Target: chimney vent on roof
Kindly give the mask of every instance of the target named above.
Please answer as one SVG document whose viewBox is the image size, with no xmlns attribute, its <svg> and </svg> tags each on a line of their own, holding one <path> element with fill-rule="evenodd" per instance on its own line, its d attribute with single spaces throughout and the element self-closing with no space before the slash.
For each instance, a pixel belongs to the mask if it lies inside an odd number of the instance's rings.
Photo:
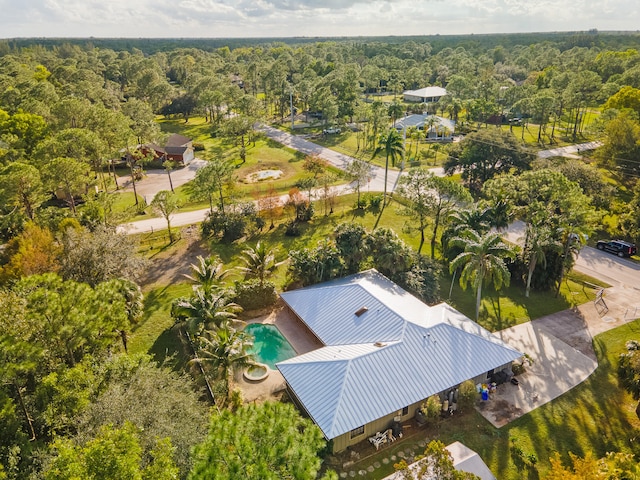
<svg viewBox="0 0 640 480">
<path fill-rule="evenodd" d="M 363 306 L 355 312 L 355 315 L 358 317 L 362 316 L 364 313 L 368 311 L 368 307 L 364 306 Z"/>
</svg>

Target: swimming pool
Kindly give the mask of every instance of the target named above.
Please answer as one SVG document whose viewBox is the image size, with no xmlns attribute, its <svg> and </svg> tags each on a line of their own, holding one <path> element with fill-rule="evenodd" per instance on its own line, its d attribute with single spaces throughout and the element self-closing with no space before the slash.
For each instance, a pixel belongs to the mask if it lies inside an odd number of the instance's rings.
<svg viewBox="0 0 640 480">
<path fill-rule="evenodd" d="M 251 334 L 255 337 L 254 344 L 250 351 L 255 355 L 256 361 L 267 365 L 272 369 L 276 369 L 275 364 L 282 361 L 295 357 L 297 355 L 294 349 L 281 333 L 275 325 L 254 323 L 246 326 L 245 331 Z"/>
</svg>

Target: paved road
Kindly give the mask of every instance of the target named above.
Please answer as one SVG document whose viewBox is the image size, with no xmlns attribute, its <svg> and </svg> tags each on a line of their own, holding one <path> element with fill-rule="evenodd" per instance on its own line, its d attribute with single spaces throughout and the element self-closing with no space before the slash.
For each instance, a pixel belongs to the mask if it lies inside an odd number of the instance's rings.
<svg viewBox="0 0 640 480">
<path fill-rule="evenodd" d="M 546 150 L 539 151 L 537 155 L 541 158 L 547 158 L 559 156 L 563 157 L 580 159 L 581 157 L 580 153 L 583 151 L 593 150 L 603 145 L 601 142 L 587 142 L 587 143 L 572 145 L 563 147 L 559 147 L 554 149 Z"/>
<path fill-rule="evenodd" d="M 300 137 L 269 126 L 264 125 L 260 128 L 269 138 L 274 140 L 281 144 L 306 154 L 309 155 L 317 155 L 336 167 L 345 171 L 349 164 L 354 161 L 353 157 L 343 154 L 319 145 Z M 372 179 L 369 184 L 370 191 L 384 191 L 384 168 L 376 166 L 372 166 Z M 387 192 L 393 192 L 401 171 L 389 169 L 387 180 Z"/>
<path fill-rule="evenodd" d="M 609 253 L 603 252 L 591 247 L 585 246 L 581 250 L 575 265 L 573 269 L 614 286 L 622 286 L 637 290 L 640 302 L 640 265 L 630 260 L 621 258 Z M 505 239 L 512 243 L 521 244 L 525 234 L 525 222 L 517 221 L 512 224 L 504 235 Z"/>
</svg>

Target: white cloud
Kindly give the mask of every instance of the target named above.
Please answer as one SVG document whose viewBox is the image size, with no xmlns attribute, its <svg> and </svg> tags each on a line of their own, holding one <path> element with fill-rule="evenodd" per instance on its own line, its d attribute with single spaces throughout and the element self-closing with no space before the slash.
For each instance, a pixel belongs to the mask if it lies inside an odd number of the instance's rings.
<svg viewBox="0 0 640 480">
<path fill-rule="evenodd" d="M 539 0 L 535 2 L 518 0 L 391 0 L 82 0 L 0 0 L 0 37 L 57 36 L 195 37 L 322 36 L 398 35 L 481 33 L 531 31 L 570 31 L 597 28 L 601 30 L 636 30 L 640 11 L 637 0 Z"/>
</svg>

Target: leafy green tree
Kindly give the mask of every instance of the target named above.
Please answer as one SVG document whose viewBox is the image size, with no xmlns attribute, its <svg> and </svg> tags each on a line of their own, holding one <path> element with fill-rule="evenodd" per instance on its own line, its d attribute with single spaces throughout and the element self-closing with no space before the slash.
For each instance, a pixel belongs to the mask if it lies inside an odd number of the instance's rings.
<svg viewBox="0 0 640 480">
<path fill-rule="evenodd" d="M 195 200 L 208 200 L 210 205 L 210 210 L 213 214 L 214 209 L 213 198 L 217 193 L 219 200 L 217 207 L 224 213 L 225 211 L 225 200 L 224 193 L 234 181 L 234 168 L 232 164 L 220 157 L 216 157 L 205 166 L 198 170 L 191 186 L 191 197 Z"/>
<path fill-rule="evenodd" d="M 262 404 L 250 404 L 243 407 L 235 413 L 225 410 L 213 416 L 207 439 L 195 449 L 196 462 L 189 478 L 193 480 L 208 478 L 235 480 L 239 478 L 250 480 L 273 480 L 285 478 L 296 480 L 306 480 L 317 477 L 321 462 L 318 454 L 325 444 L 321 431 L 310 420 L 302 418 L 292 404 L 267 402 Z"/>
<path fill-rule="evenodd" d="M 340 256 L 345 266 L 346 273 L 351 274 L 360 271 L 361 265 L 367 256 L 367 252 L 366 239 L 368 234 L 362 225 L 351 223 L 341 223 L 336 227 L 335 236 L 335 243 Z"/>
<path fill-rule="evenodd" d="M 64 193 L 64 198 L 69 204 L 74 215 L 76 215 L 76 198 L 87 192 L 88 186 L 92 184 L 93 180 L 90 175 L 90 168 L 88 164 L 72 158 L 64 157 L 58 157 L 45 165 L 45 177 L 50 188 L 54 191 L 59 189 Z"/>
<path fill-rule="evenodd" d="M 562 246 L 559 241 L 554 238 L 554 232 L 548 228 L 542 227 L 535 228 L 531 224 L 527 224 L 525 247 L 522 254 L 525 258 L 525 264 L 528 264 L 528 271 L 526 276 L 525 297 L 529 297 L 531 286 L 531 282 L 536 266 L 539 262 L 546 267 L 547 259 L 547 253 L 549 249 L 560 250 Z"/>
<path fill-rule="evenodd" d="M 372 177 L 372 171 L 370 163 L 359 159 L 355 159 L 347 165 L 345 171 L 348 178 L 352 182 L 353 188 L 357 194 L 357 205 L 359 209 L 361 205 L 361 191 L 364 186 L 368 184 Z"/>
<path fill-rule="evenodd" d="M 206 435 L 208 405 L 200 400 L 200 392 L 194 390 L 193 380 L 189 376 L 173 371 L 168 366 L 160 367 L 150 356 L 137 354 L 133 355 L 116 355 L 101 363 L 92 363 L 91 368 L 96 378 L 97 390 L 84 410 L 71 417 L 71 426 L 76 432 L 72 438 L 76 444 L 83 445 L 98 436 L 103 425 L 111 425 L 121 429 L 128 421 L 137 427 L 139 444 L 143 452 L 143 464 L 148 466 L 154 462 L 153 452 L 157 447 L 158 439 L 171 439 L 171 457 L 179 469 L 179 477 L 184 479 L 194 463 L 191 453 L 193 446 L 202 441 Z M 64 392 L 58 392 L 63 386 L 57 386 L 51 393 L 52 400 Z"/>
<path fill-rule="evenodd" d="M 233 139 L 240 148 L 239 153 L 242 165 L 246 162 L 246 155 L 247 139 L 251 137 L 254 132 L 255 119 L 246 116 L 242 114 L 229 118 L 224 125 L 224 131 L 225 135 Z"/>
<path fill-rule="evenodd" d="M 486 183 L 483 192 L 487 197 L 504 199 L 511 203 L 515 215 L 527 224 L 524 253 L 529 270 L 527 274 L 527 290 L 529 290 L 537 262 L 555 249 L 559 254 L 562 240 L 568 241 L 572 238 L 571 234 L 578 235 L 589 233 L 595 220 L 595 211 L 591 205 L 590 198 L 584 194 L 577 183 L 569 181 L 562 173 L 553 170 L 542 169 L 525 172 L 519 176 L 507 175 L 497 177 Z M 552 278 L 557 282 L 561 281 L 563 267 L 559 270 L 560 278 Z M 567 250 L 563 261 L 571 259 Z"/>
<path fill-rule="evenodd" d="M 87 283 L 94 287 L 105 281 L 120 278 L 137 281 L 149 263 L 137 253 L 138 245 L 134 238 L 123 233 L 116 232 L 114 228 L 98 227 L 92 231 L 82 229 L 66 228 L 60 237 L 62 248 L 60 256 L 60 274 L 64 279 Z"/>
<path fill-rule="evenodd" d="M 638 164 L 636 159 L 640 157 L 640 124 L 637 119 L 627 113 L 621 113 L 611 120 L 605 126 L 605 135 L 603 148 L 599 151 L 599 155 L 607 165 L 623 167 L 627 172 L 633 173 L 638 171 Z"/>
<path fill-rule="evenodd" d="M 523 171 L 528 169 L 533 156 L 526 151 L 512 134 L 498 130 L 492 130 L 483 129 L 468 135 L 459 143 L 453 146 L 444 167 L 447 174 L 451 175 L 458 170 L 462 170 L 462 178 L 470 190 L 475 194 L 479 193 L 482 186 L 486 181 L 498 174 L 510 172 L 513 168 L 517 171 Z"/>
<path fill-rule="evenodd" d="M 34 328 L 28 337 L 29 341 L 43 349 L 42 361 L 54 368 L 61 364 L 74 365 L 85 355 L 102 353 L 113 344 L 116 330 L 128 330 L 128 319 L 125 300 L 119 292 L 107 283 L 98 284 L 94 289 L 87 284 L 69 280 L 65 281 L 56 274 L 43 274 L 25 278 L 16 285 L 16 290 L 25 301 L 26 318 Z"/>
<path fill-rule="evenodd" d="M 171 229 L 171 216 L 179 207 L 179 202 L 178 198 L 173 192 L 162 190 L 157 192 L 151 203 L 153 210 L 161 214 L 167 223 L 169 239 L 169 244 L 173 243 L 174 239 L 173 233 Z"/>
<path fill-rule="evenodd" d="M 31 165 L 17 162 L 12 162 L 0 171 L 0 198 L 4 204 L 10 207 L 18 208 L 22 209 L 29 219 L 33 220 L 37 210 L 47 198 L 40 174 L 37 168 Z"/>
<path fill-rule="evenodd" d="M 424 231 L 433 218 L 433 227 L 431 239 L 431 258 L 435 258 L 435 248 L 439 227 L 447 221 L 450 213 L 470 203 L 472 199 L 469 193 L 463 186 L 449 178 L 438 177 L 424 168 L 411 171 L 400 179 L 399 193 L 411 201 L 404 211 L 414 221 L 414 227 L 420 231 L 421 237 L 417 253 L 420 253 L 425 240 Z"/>
<path fill-rule="evenodd" d="M 476 322 L 479 318 L 480 307 L 482 296 L 482 285 L 491 281 L 497 291 L 504 285 L 508 286 L 510 281 L 510 273 L 503 259 L 513 257 L 512 250 L 503 244 L 499 233 L 489 233 L 481 235 L 472 230 L 468 230 L 463 236 L 455 237 L 451 242 L 464 248 L 464 251 L 450 262 L 450 271 L 453 272 L 461 267 L 460 284 L 464 289 L 470 283 L 476 292 Z"/>
<path fill-rule="evenodd" d="M 392 166 L 395 167 L 398 160 L 402 158 L 404 151 L 403 139 L 395 128 L 391 128 L 386 132 L 379 135 L 377 147 L 374 149 L 373 157 L 384 151 L 385 157 L 384 197 L 386 203 L 387 182 L 389 163 L 391 159 Z"/>
<path fill-rule="evenodd" d="M 386 228 L 378 228 L 369 234 L 366 240 L 366 244 L 374 266 L 379 272 L 395 281 L 402 272 L 406 272 L 411 267 L 412 261 L 412 251 L 397 235 L 393 230 Z"/>
<path fill-rule="evenodd" d="M 75 445 L 68 440 L 60 439 L 55 441 L 52 448 L 56 453 L 55 457 L 45 469 L 44 476 L 45 480 L 62 479 L 73 480 L 79 478 L 114 480 L 119 479 L 144 480 L 150 479 L 165 480 L 178 479 L 178 470 L 173 462 L 171 443 L 169 439 L 158 439 L 156 448 L 151 453 L 152 461 L 148 466 L 143 465 L 142 452 L 138 437 L 138 429 L 130 423 L 126 423 L 122 428 L 116 428 L 109 426 L 103 427 L 97 437 L 87 443 L 84 447 Z"/>
<path fill-rule="evenodd" d="M 294 281 L 298 281 L 304 286 L 316 284 L 335 278 L 340 274 L 342 267 L 338 251 L 334 245 L 328 242 L 324 242 L 319 244 L 316 248 L 311 249 L 293 250 L 289 252 L 289 272 Z"/>
</svg>

